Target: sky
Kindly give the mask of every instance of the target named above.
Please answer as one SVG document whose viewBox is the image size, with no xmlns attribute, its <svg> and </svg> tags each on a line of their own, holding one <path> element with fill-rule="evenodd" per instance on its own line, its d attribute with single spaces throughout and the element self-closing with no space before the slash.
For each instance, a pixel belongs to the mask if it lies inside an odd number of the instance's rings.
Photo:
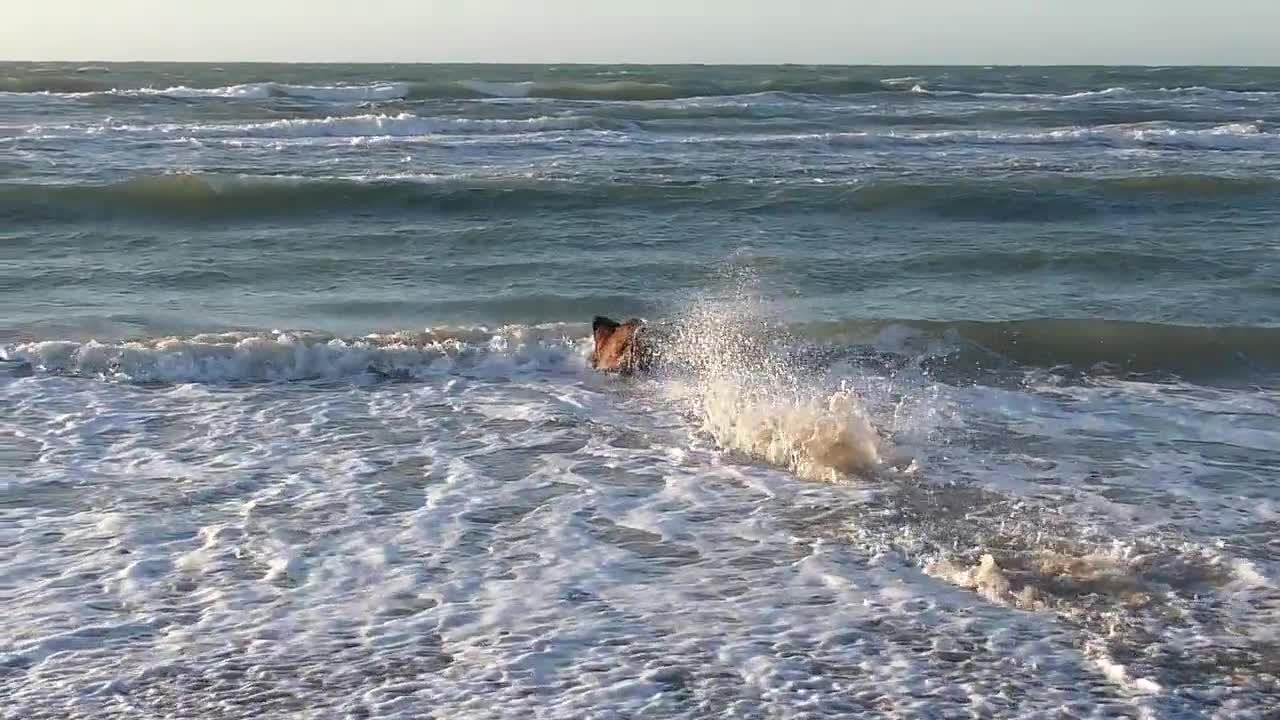
<svg viewBox="0 0 1280 720">
<path fill-rule="evenodd" d="M 1280 65 L 1280 0 L 1234 0 L 1228 3 L 1199 0 L 0 0 L 0 58 L 11 60 L 107 60 L 389 62 L 540 62 L 934 64 L 1179 64 Z"/>
</svg>

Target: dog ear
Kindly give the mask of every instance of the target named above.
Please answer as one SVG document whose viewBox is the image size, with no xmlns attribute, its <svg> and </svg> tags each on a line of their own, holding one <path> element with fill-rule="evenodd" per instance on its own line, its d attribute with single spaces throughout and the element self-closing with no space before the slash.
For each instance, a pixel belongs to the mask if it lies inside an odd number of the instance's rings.
<svg viewBox="0 0 1280 720">
<path fill-rule="evenodd" d="M 620 327 L 619 323 L 607 317 L 601 316 L 596 316 L 592 321 L 593 335 L 595 343 L 598 347 L 605 343 L 614 332 Z"/>
</svg>

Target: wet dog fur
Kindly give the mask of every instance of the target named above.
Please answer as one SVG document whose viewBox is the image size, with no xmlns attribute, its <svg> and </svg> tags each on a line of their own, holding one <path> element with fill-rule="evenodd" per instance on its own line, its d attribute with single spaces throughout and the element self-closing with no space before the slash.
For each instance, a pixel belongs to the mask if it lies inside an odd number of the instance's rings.
<svg viewBox="0 0 1280 720">
<path fill-rule="evenodd" d="M 635 318 L 620 322 L 604 316 L 596 316 L 592 324 L 594 348 L 590 358 L 590 366 L 597 371 L 625 374 L 648 371 L 653 368 L 656 357 L 656 340 L 645 321 Z"/>
</svg>

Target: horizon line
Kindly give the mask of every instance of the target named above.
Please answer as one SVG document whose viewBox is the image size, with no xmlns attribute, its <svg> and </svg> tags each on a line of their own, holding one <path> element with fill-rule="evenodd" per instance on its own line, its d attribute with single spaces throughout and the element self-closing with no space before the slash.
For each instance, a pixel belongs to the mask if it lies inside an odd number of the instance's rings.
<svg viewBox="0 0 1280 720">
<path fill-rule="evenodd" d="M 22 59 L 0 58 L 1 64 L 135 64 L 236 65 L 416 65 L 569 66 L 705 67 L 908 67 L 1021 68 L 1141 68 L 1145 69 L 1176 68 L 1214 68 L 1263 69 L 1280 68 L 1280 64 L 1200 63 L 1028 63 L 1006 62 L 1001 63 L 959 62 L 955 63 L 885 62 L 805 62 L 791 61 L 769 62 L 725 62 L 687 61 L 683 62 L 587 61 L 418 60 L 228 60 L 110 59 L 92 58 L 70 59 Z"/>
</svg>

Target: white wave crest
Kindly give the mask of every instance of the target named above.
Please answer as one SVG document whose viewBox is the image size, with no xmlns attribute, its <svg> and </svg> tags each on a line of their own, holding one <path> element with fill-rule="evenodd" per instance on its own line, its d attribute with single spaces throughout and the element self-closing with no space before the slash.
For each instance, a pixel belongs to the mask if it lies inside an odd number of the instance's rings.
<svg viewBox="0 0 1280 720">
<path fill-rule="evenodd" d="M 285 138 L 320 137 L 417 136 L 439 133 L 511 131 L 563 130 L 585 128 L 591 125 L 591 119 L 574 116 L 552 117 L 546 116 L 523 119 L 490 119 L 423 117 L 406 113 L 396 115 L 364 115 L 349 117 L 331 117 L 320 119 L 295 119 L 240 125 L 206 126 L 191 131 L 193 135 Z"/>
<path fill-rule="evenodd" d="M 409 95 L 410 87 L 408 83 L 379 83 L 364 85 L 299 85 L 270 82 L 203 88 L 179 86 L 165 88 L 146 88 L 109 91 L 113 94 L 123 96 L 156 96 L 176 98 L 208 98 L 263 99 L 274 97 L 291 97 L 340 102 L 354 102 L 385 101 L 405 98 Z M 81 93 L 85 95 L 98 93 Z"/>
<path fill-rule="evenodd" d="M 1280 145 L 1280 134 L 1266 132 L 1261 122 L 1237 122 L 1206 128 L 1190 128 L 1159 124 L 1123 127 L 1100 128 L 1090 131 L 1096 136 L 1108 137 L 1150 145 L 1212 149 L 1246 149 L 1262 150 L 1273 149 Z"/>
<path fill-rule="evenodd" d="M 441 134 L 500 133 L 524 133 L 544 131 L 591 129 L 599 123 L 595 119 L 583 116 L 542 116 L 530 118 L 493 119 L 439 117 L 424 117 L 408 113 L 394 115 L 374 114 L 288 119 L 249 123 L 195 124 L 155 124 L 105 123 L 89 125 L 37 125 L 24 129 L 27 137 L 54 138 L 69 135 L 147 135 L 188 138 L 224 138 L 277 139 L 404 137 L 419 137 Z"/>
<path fill-rule="evenodd" d="M 1153 146 L 1180 147 L 1199 149 L 1250 149 L 1261 150 L 1280 149 L 1280 134 L 1269 132 L 1261 122 L 1239 122 L 1209 127 L 1192 127 L 1158 122 L 1144 124 L 1065 127 L 1034 131 L 980 130 L 890 131 L 869 132 L 865 131 L 774 134 L 710 135 L 677 138 L 673 141 L 683 144 L 801 145 L 820 144 L 860 147 L 895 145 L 1048 145 L 1082 143 L 1105 143 L 1113 146 L 1138 148 Z"/>
<path fill-rule="evenodd" d="M 911 89 L 913 93 L 942 98 L 966 98 L 1000 100 L 1050 101 L 1065 100 L 1083 100 L 1130 94 L 1134 92 L 1124 87 L 1111 87 L 1099 90 L 1091 90 L 1068 93 L 1047 93 L 963 90 L 933 90 L 917 82 Z"/>
<path fill-rule="evenodd" d="M 57 341 L 23 342 L 0 350 L 1 359 L 29 364 L 37 372 L 115 379 L 133 382 L 189 383 L 260 382 L 354 378 L 371 376 L 422 377 L 451 372 L 461 364 L 471 372 L 509 373 L 549 371 L 581 359 L 586 327 L 569 323 L 535 326 L 437 328 L 350 339 L 303 333 L 228 333 L 159 338 L 116 343 Z"/>
<path fill-rule="evenodd" d="M 1073 101 L 1127 97 L 1136 97 L 1154 99 L 1164 99 L 1170 96 L 1190 96 L 1207 97 L 1223 101 L 1246 99 L 1254 100 L 1280 97 L 1280 92 L 1261 90 L 1256 91 L 1223 89 L 1200 86 L 1142 89 L 1119 86 L 1065 93 L 989 91 L 971 90 L 935 90 L 927 88 L 923 83 L 917 83 L 911 88 L 911 92 L 941 98 L 964 98 L 1024 101 Z"/>
</svg>

